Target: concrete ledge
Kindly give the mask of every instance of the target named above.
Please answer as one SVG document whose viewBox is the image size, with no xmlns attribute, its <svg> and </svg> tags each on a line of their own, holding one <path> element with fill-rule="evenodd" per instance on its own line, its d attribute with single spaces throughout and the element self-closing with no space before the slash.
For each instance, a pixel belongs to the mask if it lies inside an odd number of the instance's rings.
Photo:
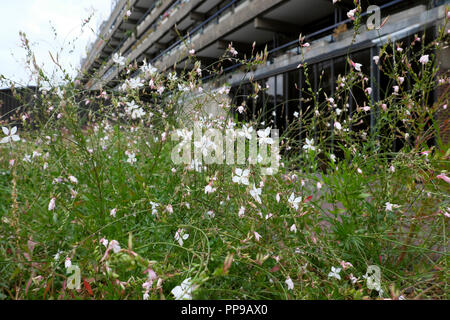
<svg viewBox="0 0 450 320">
<path fill-rule="evenodd" d="M 422 5 L 407 10 L 391 16 L 385 26 L 380 31 L 372 30 L 368 31 L 365 26 L 361 29 L 361 33 L 357 37 L 352 45 L 353 30 L 349 30 L 343 38 L 339 41 L 331 43 L 327 43 L 325 39 L 321 39 L 317 42 L 313 42 L 310 47 L 305 50 L 305 58 L 306 62 L 315 62 L 322 57 L 335 53 L 338 55 L 352 47 L 359 48 L 363 45 L 369 47 L 377 44 L 380 45 L 390 40 L 393 41 L 418 32 L 426 26 L 436 24 L 445 17 L 445 5 L 440 6 L 427 11 Z M 226 75 L 219 81 L 231 84 L 232 86 L 251 78 L 258 79 L 264 78 L 278 73 L 296 69 L 297 65 L 302 63 L 302 55 L 285 53 L 275 59 L 273 64 L 268 64 L 259 67 L 256 71 L 247 73 L 241 72 L 236 72 L 230 75 Z"/>
<path fill-rule="evenodd" d="M 95 46 L 97 47 L 94 51 L 90 52 L 88 57 L 85 62 L 83 67 L 81 71 L 89 69 L 92 64 L 99 54 L 103 49 L 112 35 L 114 34 L 118 27 L 118 24 L 116 24 L 111 32 L 105 35 L 102 29 L 101 35 L 104 39 L 99 38 L 97 42 L 101 45 L 96 44 Z M 137 0 L 122 0 L 116 7 L 113 13 L 104 28 L 104 30 L 109 30 L 116 18 L 123 19 L 125 16 L 126 12 L 125 8 L 129 1 L 130 5 L 133 6 Z"/>
<path fill-rule="evenodd" d="M 197 52 L 206 47 L 230 33 L 237 28 L 249 22 L 261 14 L 268 9 L 281 3 L 285 0 L 264 0 L 252 1 L 248 0 L 236 7 L 234 13 L 229 15 L 225 14 L 220 20 L 220 24 L 212 24 L 207 27 L 202 34 L 197 37 L 192 38 L 191 45 L 195 48 Z M 174 65 L 177 61 L 181 60 L 187 56 L 187 51 L 185 47 L 184 49 L 177 50 L 177 54 L 172 53 L 164 57 L 160 62 L 156 63 L 156 67 L 160 70 L 164 71 Z M 246 10 L 241 10 L 244 6 Z"/>
<path fill-rule="evenodd" d="M 170 17 L 169 17 L 165 23 L 161 25 L 159 29 L 153 32 L 149 33 L 147 37 L 143 36 L 143 39 L 139 39 L 134 50 L 126 57 L 126 60 L 133 61 L 136 59 L 154 43 L 172 29 L 175 24 L 185 18 L 192 10 L 205 1 L 206 0 L 192 0 L 187 3 Z M 120 67 L 117 71 L 110 74 L 98 84 L 96 82 L 95 87 L 98 87 L 104 84 L 108 84 L 124 67 Z M 112 57 L 98 75 L 99 79 L 112 67 Z M 160 16 L 174 0 L 170 0 L 165 2 L 161 9 L 154 12 L 154 14 Z M 134 40 L 130 40 L 130 43 L 135 42 L 136 40 L 133 35 Z M 151 19 L 152 21 L 156 21 L 157 17 Z"/>
</svg>

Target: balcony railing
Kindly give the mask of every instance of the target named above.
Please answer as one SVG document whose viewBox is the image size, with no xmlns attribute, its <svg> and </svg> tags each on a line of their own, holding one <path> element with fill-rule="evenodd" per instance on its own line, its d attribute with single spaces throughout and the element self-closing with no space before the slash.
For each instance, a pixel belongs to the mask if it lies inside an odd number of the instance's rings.
<svg viewBox="0 0 450 320">
<path fill-rule="evenodd" d="M 320 35 L 329 34 L 340 25 L 346 24 L 352 21 L 351 19 L 347 19 L 340 22 L 336 23 L 332 25 L 311 33 L 307 35 L 305 35 L 304 40 L 305 41 L 315 38 Z M 293 49 L 297 51 L 297 54 L 300 54 L 300 45 L 298 39 L 292 41 L 275 48 L 268 51 L 268 56 L 272 55 L 282 50 L 286 50 Z M 380 10 L 391 7 L 407 0 L 394 0 L 392 1 L 380 6 Z M 229 72 L 242 66 L 242 63 L 238 63 L 223 69 L 223 73 Z M 208 75 L 201 79 L 205 81 L 213 77 L 215 75 Z M 364 17 L 371 13 L 364 12 L 359 16 Z M 248 60 L 249 63 L 253 58 Z"/>
</svg>

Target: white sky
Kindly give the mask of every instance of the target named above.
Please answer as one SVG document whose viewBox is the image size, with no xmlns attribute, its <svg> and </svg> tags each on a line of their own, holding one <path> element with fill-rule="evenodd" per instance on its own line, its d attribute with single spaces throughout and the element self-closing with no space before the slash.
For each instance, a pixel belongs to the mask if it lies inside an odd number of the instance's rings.
<svg viewBox="0 0 450 320">
<path fill-rule="evenodd" d="M 23 85 L 34 84 L 30 79 L 30 74 L 25 67 L 26 52 L 21 46 L 19 31 L 25 32 L 32 46 L 38 64 L 44 69 L 47 74 L 51 75 L 55 67 L 48 52 L 51 51 L 54 57 L 59 53 L 61 63 L 72 75 L 76 75 L 76 71 L 80 66 L 80 59 L 86 55 L 86 48 L 89 42 L 94 41 L 96 37 L 91 28 L 96 31 L 103 20 L 108 18 L 111 11 L 111 0 L 0 0 L 0 74 Z M 81 29 L 83 20 L 89 17 L 92 12 L 94 15 L 88 25 Z M 56 41 L 52 29 L 52 25 L 57 33 Z M 80 38 L 74 42 L 76 37 Z M 4 87 L 0 82 L 0 87 Z"/>
</svg>

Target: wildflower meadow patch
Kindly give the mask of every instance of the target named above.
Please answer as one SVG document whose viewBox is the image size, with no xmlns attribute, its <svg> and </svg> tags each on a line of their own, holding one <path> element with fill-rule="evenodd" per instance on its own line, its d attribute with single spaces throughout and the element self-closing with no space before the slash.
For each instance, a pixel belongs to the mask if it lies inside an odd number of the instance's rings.
<svg viewBox="0 0 450 320">
<path fill-rule="evenodd" d="M 112 90 L 89 91 L 77 80 L 65 74 L 63 82 L 56 83 L 36 64 L 32 75 L 40 87 L 32 92 L 33 98 L 0 119 L 0 299 L 129 299 L 146 300 L 169 299 L 444 299 L 448 297 L 448 225 L 450 214 L 449 144 L 440 137 L 449 127 L 448 120 L 439 122 L 436 116 L 448 103 L 449 74 L 440 72 L 435 51 L 448 45 L 447 23 L 433 40 L 422 34 L 412 43 L 395 44 L 387 40 L 374 60 L 389 84 L 379 100 L 372 99 L 367 67 L 349 56 L 345 60 L 345 72 L 338 75 L 333 94 L 326 94 L 320 84 L 315 90 L 309 80 L 311 71 L 306 60 L 298 68 L 306 80 L 304 86 L 298 88 L 304 108 L 293 111 L 292 121 L 281 129 L 272 116 L 278 109 L 275 105 L 249 117 L 249 105 L 232 97 L 227 83 L 214 87 L 202 80 L 202 74 L 220 74 L 220 61 L 241 62 L 244 72 L 267 62 L 268 51 L 255 53 L 251 59 L 237 58 L 238 51 L 230 44 L 217 64 L 206 66 L 196 59 L 195 50 L 188 56 L 195 68 L 163 73 L 146 61 L 138 65 L 116 53 L 113 63 L 126 67 L 126 77 Z M 249 101 L 265 95 L 269 89 L 249 80 L 255 91 Z M 437 101 L 430 105 L 428 98 L 436 88 L 447 87 Z M 206 100 L 222 112 L 214 114 L 205 111 Z M 358 33 L 358 12 L 356 8 L 350 13 Z M 349 102 L 356 91 L 363 98 L 350 107 Z M 362 125 L 370 122 L 371 110 L 376 110 L 377 121 L 370 126 Z M 302 52 L 309 47 L 301 36 L 299 42 Z M 2 82 L 14 88 L 15 84 L 2 77 Z M 25 50 L 32 56 L 32 51 L 23 40 Z M 139 76 L 130 76 L 140 70 Z"/>
</svg>

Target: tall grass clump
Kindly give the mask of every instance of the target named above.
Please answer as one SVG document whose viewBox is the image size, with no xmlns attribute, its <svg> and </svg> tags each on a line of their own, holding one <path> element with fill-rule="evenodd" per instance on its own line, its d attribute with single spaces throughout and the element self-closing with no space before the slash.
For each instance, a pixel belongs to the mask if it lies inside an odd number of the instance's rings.
<svg viewBox="0 0 450 320">
<path fill-rule="evenodd" d="M 243 129 L 244 139 L 267 139 L 264 130 L 274 125 L 273 113 L 280 107 L 264 108 L 250 117 L 248 107 L 229 97 L 230 87 L 225 84 L 215 91 L 200 79 L 206 74 L 221 74 L 223 62 L 242 63 L 244 71 L 250 71 L 267 60 L 267 51 L 253 53 L 252 59 L 241 59 L 232 44 L 217 63 L 204 67 L 192 53 L 193 70 L 161 73 L 145 61 L 141 66 L 116 56 L 116 64 L 128 63 L 123 81 L 113 90 L 86 91 L 78 79 L 72 79 L 61 66 L 64 81 L 57 84 L 35 63 L 24 34 L 24 43 L 39 89 L 19 108 L 1 116 L 0 177 L 0 298 L 5 299 L 383 299 L 447 298 L 449 191 L 449 143 L 440 138 L 448 131 L 449 121 L 436 116 L 448 107 L 448 89 L 431 104 L 430 97 L 436 89 L 448 88 L 449 74 L 439 69 L 436 53 L 448 45 L 447 23 L 435 39 L 427 39 L 425 32 L 411 43 L 385 43 L 376 59 L 387 86 L 382 88 L 379 101 L 372 99 L 368 68 L 348 57 L 346 72 L 339 76 L 333 95 L 326 95 L 320 87 L 315 91 L 307 76 L 311 71 L 306 60 L 299 68 L 307 82 L 301 88 L 303 109 L 296 111 L 280 137 L 280 167 L 274 175 L 262 175 L 259 161 L 238 165 L 198 163 L 194 158 L 190 164 L 173 164 L 173 150 L 179 144 L 171 136 L 192 137 L 195 122 L 205 131 L 212 128 L 224 131 L 235 128 Z M 69 285 L 74 265 L 80 269 L 80 288 L 70 289 Z M 380 285 L 372 285 L 369 265 L 380 268 Z M 247 99 L 256 99 L 267 91 L 250 78 L 255 93 Z M 349 99 L 360 91 L 366 97 L 350 110 Z M 205 105 L 212 105 L 221 111 L 213 115 L 206 111 Z M 215 142 L 206 134 L 202 145 L 214 146 Z M 309 45 L 300 36 L 302 55 Z M 377 120 L 368 127 L 372 110 Z M 140 69 L 137 79 L 129 76 Z M 3 78 L 4 83 L 17 85 Z"/>
</svg>

